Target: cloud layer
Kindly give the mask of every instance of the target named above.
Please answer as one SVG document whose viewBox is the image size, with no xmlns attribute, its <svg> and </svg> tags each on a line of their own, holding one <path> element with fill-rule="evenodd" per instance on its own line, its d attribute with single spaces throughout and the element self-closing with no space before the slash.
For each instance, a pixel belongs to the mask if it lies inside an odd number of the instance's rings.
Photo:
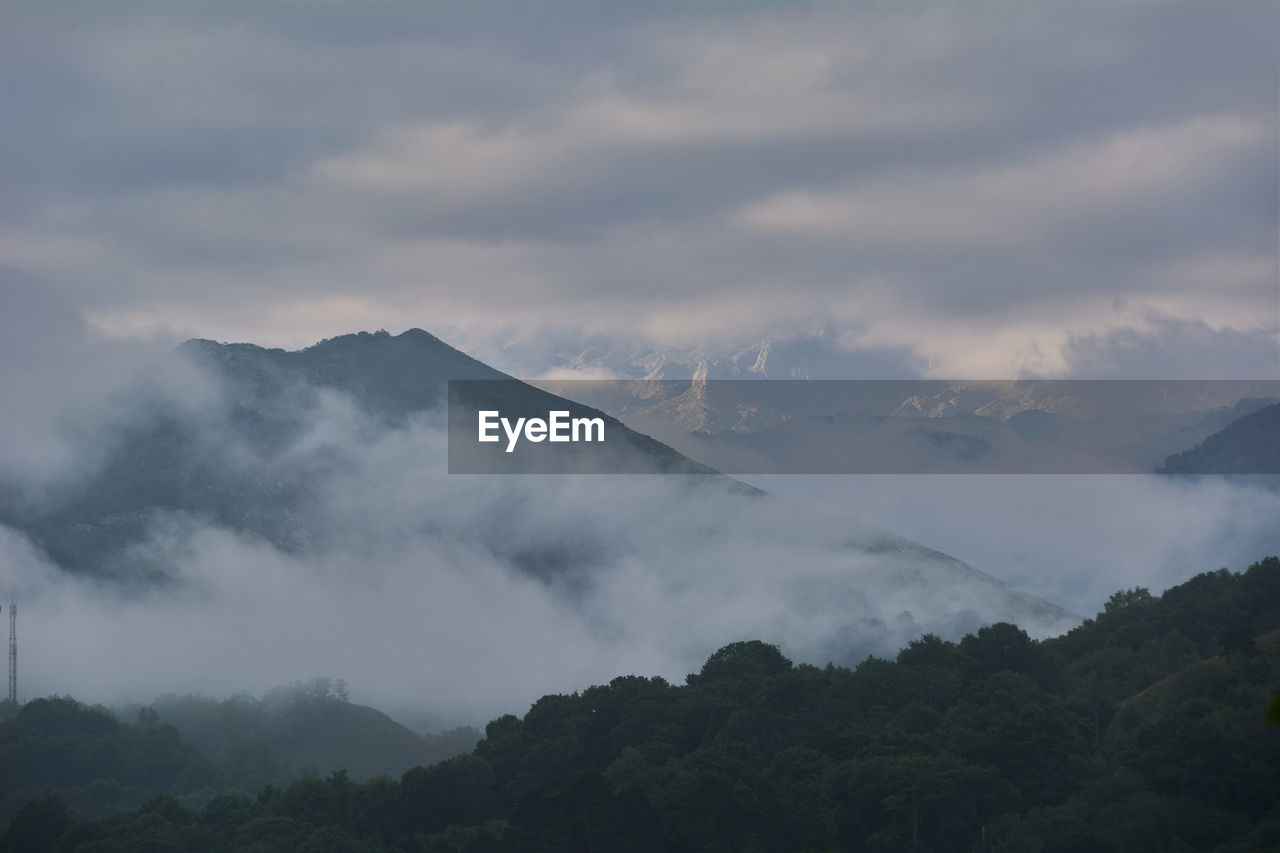
<svg viewBox="0 0 1280 853">
<path fill-rule="evenodd" d="M 1131 339 L 1182 349 L 1179 331 L 1194 325 L 1196 350 L 1227 377 L 1272 376 L 1278 364 L 1280 180 L 1276 162 L 1280 66 L 1273 5 L 1243 2 L 1224 5 L 1146 4 L 919 6 L 809 4 L 778 6 L 627 4 L 516 7 L 508 4 L 114 5 L 109 9 L 18 5 L 3 37 L 1 105 L 27 118 L 3 142 L 12 169 L 0 218 L 0 275 L 32 277 L 84 312 L 95 331 L 118 338 L 161 332 L 297 346 L 356 328 L 566 326 L 669 343 L 743 342 L 823 318 L 843 324 L 850 349 L 903 350 L 935 376 L 1071 375 L 1104 372 Z M 1164 362 L 1131 364 L 1177 377 Z"/>
<path fill-rule="evenodd" d="M 302 547 L 283 547 L 189 511 L 154 512 L 146 538 L 127 547 L 129 562 L 163 568 L 168 582 L 143 585 L 105 582 L 88 572 L 73 575 L 53 565 L 18 530 L 0 525 L 0 587 L 21 602 L 21 697 L 67 692 L 88 700 L 144 700 L 159 692 L 251 693 L 318 674 L 345 678 L 359 700 L 385 705 L 413 705 L 474 722 L 523 707 L 544 693 L 576 689 L 626 673 L 659 674 L 678 682 L 721 645 L 748 637 L 775 642 L 800 661 L 854 663 L 870 653 L 888 655 L 925 630 L 952 636 L 1007 617 L 1041 635 L 1066 629 L 1076 620 L 917 548 L 901 546 L 856 522 L 730 491 L 723 485 L 650 477 L 463 477 L 444 474 L 444 425 L 429 414 L 396 429 L 376 428 L 347 399 L 331 395 L 309 427 L 259 469 L 286 480 L 294 468 L 314 473 L 321 458 L 334 474 L 312 477 L 306 502 L 292 508 L 310 534 Z M 187 401 L 197 445 L 220 447 L 220 466 L 231 467 L 247 451 L 201 404 L 204 389 Z"/>
</svg>

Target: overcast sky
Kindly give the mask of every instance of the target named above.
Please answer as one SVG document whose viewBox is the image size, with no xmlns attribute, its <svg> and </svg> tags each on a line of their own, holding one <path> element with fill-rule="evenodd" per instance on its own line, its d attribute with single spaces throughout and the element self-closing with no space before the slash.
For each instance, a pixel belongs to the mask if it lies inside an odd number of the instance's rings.
<svg viewBox="0 0 1280 853">
<path fill-rule="evenodd" d="M 296 347 L 355 330 L 422 328 L 483 347 L 486 336 L 728 348 L 821 327 L 878 375 L 980 377 L 1276 378 L 1280 373 L 1280 7 L 1277 3 L 1023 2 L 405 2 L 0 0 L 0 476 L 75 471 L 85 456 L 52 426 L 188 336 Z M 422 644 L 423 685 L 479 689 L 470 699 L 515 711 L 530 696 L 627 671 L 672 672 L 734 638 L 807 636 L 816 622 L 802 609 L 780 612 L 794 569 L 840 577 L 851 567 L 784 537 L 735 536 L 713 501 L 692 512 L 642 483 L 608 494 L 559 495 L 536 508 L 571 519 L 576 499 L 592 509 L 588 530 L 618 528 L 645 541 L 602 581 L 595 606 L 569 615 L 548 591 L 416 536 L 413 516 L 493 523 L 489 505 L 420 475 L 427 440 L 391 432 L 369 447 L 354 439 L 336 444 L 363 460 L 363 513 L 334 518 L 377 521 L 362 536 L 405 532 L 400 552 L 360 540 L 309 565 L 218 528 L 201 531 L 184 572 L 210 597 L 143 611 L 58 579 L 25 539 L 0 526 L 0 578 L 39 614 L 31 690 L 120 688 L 112 663 L 127 649 L 136 688 L 254 689 L 327 671 L 371 696 L 406 676 L 368 665 L 388 648 Z M 1277 496 L 1228 487 L 1134 480 L 889 482 L 831 478 L 822 487 L 791 484 L 790 498 L 890 527 L 1084 613 L 1116 589 L 1141 584 L 1156 590 L 1222 564 L 1237 570 L 1273 550 Z M 665 513 L 716 533 L 690 555 Z M 356 644 L 331 628 L 354 604 L 370 628 Z M 357 565 L 378 583 L 325 573 Z M 233 617 L 244 647 L 220 646 Z M 539 513 L 526 511 L 517 533 L 538 532 Z"/>
<path fill-rule="evenodd" d="M 72 318 L 96 338 L 170 341 L 192 336 L 294 347 L 355 329 L 538 329 L 551 325 L 677 344 L 739 344 L 832 320 L 850 350 L 891 351 L 939 376 L 1087 375 L 1273 377 L 1280 368 L 1279 7 L 1274 3 L 939 4 L 659 3 L 5 3 L 0 15 L 0 169 L 0 287 L 4 332 L 38 332 L 40 318 Z"/>
</svg>

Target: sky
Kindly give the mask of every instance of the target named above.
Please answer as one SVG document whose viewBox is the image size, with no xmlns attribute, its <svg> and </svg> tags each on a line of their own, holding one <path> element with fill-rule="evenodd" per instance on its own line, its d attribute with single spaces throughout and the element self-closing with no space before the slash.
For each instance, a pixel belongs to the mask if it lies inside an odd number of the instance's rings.
<svg viewBox="0 0 1280 853">
<path fill-rule="evenodd" d="M 885 376 L 949 378 L 1277 378 L 1280 370 L 1280 7 L 1272 2 L 1175 3 L 447 2 L 0 2 L 0 113 L 8 117 L 0 142 L 0 478 L 54 479 L 93 467 L 62 428 L 98 417 L 112 390 L 190 336 L 293 348 L 358 330 L 421 328 L 498 353 L 494 340 L 607 341 L 725 351 L 822 327 L 851 358 Z M 63 578 L 16 530 L 0 527 L 0 586 L 24 588 L 26 689 L 107 698 L 199 686 L 218 694 L 327 674 L 351 681 L 358 700 L 394 698 L 405 672 L 367 668 L 387 648 L 414 648 L 415 699 L 442 689 L 455 712 L 515 710 L 539 694 L 632 670 L 674 676 L 745 632 L 818 646 L 796 611 L 778 611 L 802 552 L 784 529 L 703 554 L 706 572 L 685 578 L 676 545 L 645 531 L 668 530 L 669 501 L 643 485 L 630 492 L 560 496 L 638 543 L 596 592 L 595 608 L 566 612 L 563 599 L 492 562 L 417 538 L 373 547 L 363 538 L 307 563 L 215 526 L 196 531 L 176 597 L 157 608 Z M 1163 588 L 1221 564 L 1240 571 L 1275 543 L 1276 494 L 1142 479 L 995 480 L 959 478 L 770 483 L 770 489 L 813 511 L 884 525 L 1087 615 L 1119 587 Z M 402 512 L 456 510 L 461 525 L 488 521 L 488 503 L 442 500 L 410 464 L 427 439 L 408 431 L 359 450 L 368 504 L 336 516 L 410 530 Z M 337 628 L 346 617 L 368 629 L 354 644 Z M 844 576 L 815 551 L 814 576 Z M 717 531 L 725 519 L 681 521 Z"/>
<path fill-rule="evenodd" d="M 905 375 L 964 377 L 1117 375 L 1265 378 L 1280 372 L 1280 12 L 1274 3 L 539 3 L 5 3 L 0 16 L 0 110 L 17 117 L 0 139 L 5 189 L 0 201 L 0 287 L 6 330 L 39 328 L 20 308 L 47 303 L 79 318 L 92 341 L 170 343 L 192 336 L 294 347 L 358 329 L 407 329 L 627 335 L 653 344 L 738 346 L 830 321 L 848 351 L 896 354 Z"/>
</svg>

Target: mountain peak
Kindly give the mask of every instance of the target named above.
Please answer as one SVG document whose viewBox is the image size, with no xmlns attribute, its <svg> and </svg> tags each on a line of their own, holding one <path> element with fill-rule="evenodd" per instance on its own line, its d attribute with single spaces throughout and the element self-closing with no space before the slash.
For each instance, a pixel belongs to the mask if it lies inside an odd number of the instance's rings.
<svg viewBox="0 0 1280 853">
<path fill-rule="evenodd" d="M 286 388 L 305 386 L 333 389 L 350 395 L 370 414 L 388 416 L 394 420 L 436 406 L 444 396 L 447 379 L 508 379 L 506 375 L 474 359 L 418 327 L 394 336 L 385 330 L 356 332 L 328 338 L 298 350 L 270 349 L 247 343 L 225 343 L 197 338 L 186 341 L 174 352 L 210 369 L 240 391 L 236 398 L 272 407 Z"/>
<path fill-rule="evenodd" d="M 454 349 L 439 338 L 420 328 L 415 327 L 395 336 L 383 329 L 373 332 L 361 331 L 324 339 L 313 345 L 304 349 L 304 351 L 328 347 L 341 347 L 379 343 L 406 343 L 424 344 L 443 347 L 451 350 Z"/>
</svg>

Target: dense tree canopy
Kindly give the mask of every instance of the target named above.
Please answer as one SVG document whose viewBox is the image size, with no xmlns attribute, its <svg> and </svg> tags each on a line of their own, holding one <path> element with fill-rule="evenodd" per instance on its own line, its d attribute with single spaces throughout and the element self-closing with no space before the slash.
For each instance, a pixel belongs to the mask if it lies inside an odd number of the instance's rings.
<svg viewBox="0 0 1280 853">
<path fill-rule="evenodd" d="M 95 774 L 178 793 L 203 758 L 164 725 L 124 726 L 100 711 L 60 699 L 33 703 L 0 727 L 0 762 L 8 789 L 30 793 L 5 835 L 6 850 L 115 851 L 853 851 L 1243 851 L 1280 849 L 1280 727 L 1263 725 L 1280 680 L 1280 561 L 1270 557 L 1239 575 L 1224 571 L 1203 574 L 1157 597 L 1140 588 L 1115 594 L 1099 615 L 1063 637 L 1037 643 L 1012 624 L 992 625 L 954 644 L 929 635 L 913 642 L 892 661 L 870 658 L 853 669 L 791 664 L 776 647 L 753 641 L 726 645 L 681 687 L 657 678 L 625 676 L 571 695 L 544 696 L 521 718 L 510 715 L 492 721 L 474 751 L 408 773 L 356 782 L 342 772 L 201 802 L 160 792 L 137 808 L 97 819 L 77 809 L 76 792 Z"/>
</svg>

